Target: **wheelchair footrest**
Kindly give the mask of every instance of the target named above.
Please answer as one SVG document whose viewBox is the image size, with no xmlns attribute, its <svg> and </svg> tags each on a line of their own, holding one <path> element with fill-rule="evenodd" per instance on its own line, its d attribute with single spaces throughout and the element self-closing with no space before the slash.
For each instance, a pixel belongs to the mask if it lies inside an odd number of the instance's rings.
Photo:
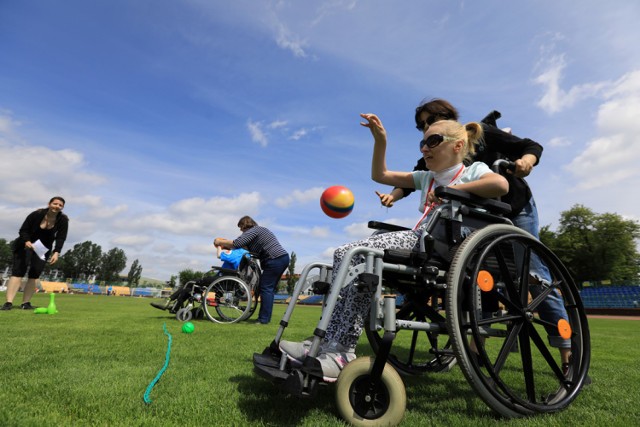
<svg viewBox="0 0 640 427">
<path fill-rule="evenodd" d="M 253 361 L 254 365 L 258 365 L 272 367 L 278 369 L 279 367 L 279 359 L 269 354 L 261 353 L 263 354 L 254 353 L 253 357 Z"/>
<path fill-rule="evenodd" d="M 275 382 L 282 383 L 288 379 L 289 373 L 285 371 L 280 370 L 276 361 L 276 366 L 270 365 L 266 359 L 260 358 L 261 355 L 256 353 L 254 356 L 254 372 L 260 376 L 267 379 Z M 264 364 L 257 362 L 265 362 Z"/>
</svg>

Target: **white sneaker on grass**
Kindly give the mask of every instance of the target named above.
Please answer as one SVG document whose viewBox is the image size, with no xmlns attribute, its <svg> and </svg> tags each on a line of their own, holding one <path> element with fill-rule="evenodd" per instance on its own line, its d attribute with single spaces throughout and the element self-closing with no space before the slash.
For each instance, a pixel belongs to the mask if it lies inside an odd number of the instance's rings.
<svg viewBox="0 0 640 427">
<path fill-rule="evenodd" d="M 283 340 L 279 344 L 280 350 L 287 355 L 288 359 L 295 365 L 300 365 L 305 359 L 309 353 L 313 341 L 313 337 L 310 337 L 301 342 L 296 342 Z M 319 356 L 327 352 L 352 352 L 354 351 L 336 342 L 326 342 L 322 341 L 320 345 L 318 356 Z"/>
<path fill-rule="evenodd" d="M 340 351 L 332 351 L 328 350 L 321 354 L 316 359 L 321 365 L 323 381 L 331 383 L 336 381 L 341 371 L 349 362 L 353 361 L 356 357 L 354 350 Z M 346 348 L 338 344 L 339 347 Z"/>
<path fill-rule="evenodd" d="M 279 348 L 283 353 L 287 355 L 288 359 L 296 365 L 300 365 L 304 360 L 307 356 L 310 350 L 314 338 L 308 338 L 301 342 L 297 342 L 282 340 L 279 344 Z M 322 346 L 326 343 L 322 342 L 320 350 L 322 350 Z"/>
</svg>

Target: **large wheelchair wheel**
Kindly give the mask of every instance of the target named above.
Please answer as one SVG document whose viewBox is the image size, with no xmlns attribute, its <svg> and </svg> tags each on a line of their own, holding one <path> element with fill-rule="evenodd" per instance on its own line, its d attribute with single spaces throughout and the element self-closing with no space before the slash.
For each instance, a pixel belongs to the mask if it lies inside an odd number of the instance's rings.
<svg viewBox="0 0 640 427">
<path fill-rule="evenodd" d="M 389 364 L 385 365 L 381 379 L 375 386 L 371 383 L 370 374 L 375 360 L 368 357 L 362 357 L 354 360 L 347 365 L 339 375 L 336 385 L 336 401 L 339 413 L 346 421 L 356 426 L 391 426 L 398 425 L 403 418 L 406 407 L 406 393 L 404 385 L 399 375 Z"/>
<path fill-rule="evenodd" d="M 217 323 L 233 323 L 247 319 L 251 315 L 252 299 L 251 290 L 243 281 L 236 277 L 232 276 L 221 276 L 212 282 L 203 295 L 203 308 L 208 319 Z"/>
<path fill-rule="evenodd" d="M 577 287 L 567 270 L 553 253 L 534 237 L 520 229 L 509 225 L 495 224 L 476 231 L 466 238 L 455 255 L 448 274 L 447 322 L 454 350 L 466 378 L 482 399 L 496 412 L 507 417 L 519 417 L 562 410 L 576 398 L 586 377 L 590 360 L 590 341 L 587 320 Z M 540 305 L 559 291 L 562 296 L 568 317 L 555 322 L 542 318 L 537 314 Z M 548 345 L 546 336 L 549 331 L 571 341 L 571 364 L 565 377 L 561 368 L 559 350 Z M 551 283 L 547 285 L 538 283 L 530 284 L 530 260 L 537 256 L 550 270 Z"/>
<path fill-rule="evenodd" d="M 442 327 L 442 333 L 430 331 L 421 331 L 405 329 L 398 329 L 387 361 L 401 374 L 409 376 L 432 372 L 447 372 L 456 364 L 456 359 L 451 348 L 449 337 L 446 331 L 446 319 L 438 312 L 442 310 L 443 296 L 442 292 L 426 291 L 409 291 L 403 295 L 403 301 L 396 313 L 396 319 L 401 320 L 432 323 Z M 375 354 L 378 354 L 384 331 L 374 331 L 368 326 L 365 331 L 368 340 Z"/>
</svg>

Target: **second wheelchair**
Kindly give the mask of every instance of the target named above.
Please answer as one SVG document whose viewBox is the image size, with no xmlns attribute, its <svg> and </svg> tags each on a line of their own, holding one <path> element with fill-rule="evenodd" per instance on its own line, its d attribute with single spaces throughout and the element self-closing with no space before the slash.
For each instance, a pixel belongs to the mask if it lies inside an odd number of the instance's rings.
<svg viewBox="0 0 640 427">
<path fill-rule="evenodd" d="M 249 319 L 255 311 L 258 303 L 261 270 L 255 254 L 247 253 L 243 257 L 237 270 L 215 267 L 201 278 L 197 280 L 187 282 L 182 289 L 182 296 L 177 299 L 176 304 L 171 311 L 175 313 L 178 320 L 183 321 L 206 318 L 216 323 L 234 323 Z"/>
</svg>

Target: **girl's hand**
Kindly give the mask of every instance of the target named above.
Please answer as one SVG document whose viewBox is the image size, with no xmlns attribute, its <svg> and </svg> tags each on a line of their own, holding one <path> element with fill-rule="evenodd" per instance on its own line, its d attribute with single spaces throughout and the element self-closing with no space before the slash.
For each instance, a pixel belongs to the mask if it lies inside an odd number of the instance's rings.
<svg viewBox="0 0 640 427">
<path fill-rule="evenodd" d="M 386 141 L 386 131 L 379 118 L 374 114 L 361 114 L 359 115 L 368 122 L 360 122 L 361 125 L 370 129 L 371 132 L 375 139 L 384 138 Z"/>
<path fill-rule="evenodd" d="M 427 201 L 431 203 L 435 203 L 438 204 L 442 202 L 442 200 L 436 196 L 434 191 L 430 191 L 427 196 Z"/>
<path fill-rule="evenodd" d="M 375 193 L 380 199 L 381 204 L 386 207 L 392 207 L 394 203 L 395 200 L 393 195 L 391 194 L 384 194 L 380 193 L 376 190 Z"/>
</svg>

